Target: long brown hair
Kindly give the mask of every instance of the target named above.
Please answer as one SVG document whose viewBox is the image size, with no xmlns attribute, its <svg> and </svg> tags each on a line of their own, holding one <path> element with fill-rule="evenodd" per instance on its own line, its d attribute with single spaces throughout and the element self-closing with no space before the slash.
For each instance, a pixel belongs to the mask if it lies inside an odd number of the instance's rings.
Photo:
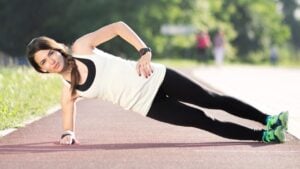
<svg viewBox="0 0 300 169">
<path fill-rule="evenodd" d="M 30 63 L 37 72 L 44 73 L 48 73 L 41 70 L 41 68 L 36 62 L 34 58 L 35 53 L 39 51 L 40 50 L 55 50 L 61 53 L 61 54 L 64 58 L 67 68 L 71 69 L 71 85 L 70 89 L 73 96 L 76 92 L 75 88 L 76 88 L 77 83 L 78 85 L 80 80 L 80 75 L 74 58 L 70 53 L 65 45 L 61 44 L 50 38 L 48 37 L 42 36 L 40 37 L 35 38 L 27 45 L 27 49 L 26 51 L 27 57 Z"/>
</svg>

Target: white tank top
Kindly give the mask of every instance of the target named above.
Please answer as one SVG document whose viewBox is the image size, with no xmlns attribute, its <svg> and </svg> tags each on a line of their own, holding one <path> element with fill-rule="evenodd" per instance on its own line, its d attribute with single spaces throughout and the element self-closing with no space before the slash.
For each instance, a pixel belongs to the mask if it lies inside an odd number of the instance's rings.
<svg viewBox="0 0 300 169">
<path fill-rule="evenodd" d="M 95 48 L 92 55 L 72 55 L 76 58 L 80 58 L 90 60 L 94 63 L 95 67 L 95 78 L 90 82 L 91 84 L 89 88 L 82 91 L 77 89 L 76 91 L 81 97 L 88 98 L 100 98 L 104 100 L 109 101 L 115 104 L 118 104 L 122 107 L 127 110 L 131 110 L 139 113 L 145 116 L 149 110 L 159 88 L 165 76 L 166 68 L 164 65 L 152 63 L 151 64 L 153 71 L 152 75 L 146 79 L 144 76 L 139 76 L 136 70 L 136 62 L 120 58 Z M 68 85 L 70 84 L 63 81 Z"/>
</svg>

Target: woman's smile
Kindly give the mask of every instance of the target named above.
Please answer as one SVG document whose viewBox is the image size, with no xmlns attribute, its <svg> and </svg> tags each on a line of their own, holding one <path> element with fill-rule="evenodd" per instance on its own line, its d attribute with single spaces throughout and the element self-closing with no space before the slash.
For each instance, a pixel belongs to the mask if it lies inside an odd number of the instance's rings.
<svg viewBox="0 0 300 169">
<path fill-rule="evenodd" d="M 54 66 L 54 70 L 58 70 L 60 66 L 59 62 L 56 62 Z"/>
</svg>

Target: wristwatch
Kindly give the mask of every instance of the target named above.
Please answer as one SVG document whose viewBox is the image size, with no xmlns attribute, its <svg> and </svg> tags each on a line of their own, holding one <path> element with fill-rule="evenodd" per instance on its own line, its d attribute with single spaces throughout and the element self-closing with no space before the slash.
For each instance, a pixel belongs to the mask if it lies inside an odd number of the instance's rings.
<svg viewBox="0 0 300 169">
<path fill-rule="evenodd" d="M 142 56 L 146 54 L 147 52 L 151 52 L 151 48 L 147 47 L 143 48 L 142 47 L 139 51 L 139 55 Z"/>
</svg>

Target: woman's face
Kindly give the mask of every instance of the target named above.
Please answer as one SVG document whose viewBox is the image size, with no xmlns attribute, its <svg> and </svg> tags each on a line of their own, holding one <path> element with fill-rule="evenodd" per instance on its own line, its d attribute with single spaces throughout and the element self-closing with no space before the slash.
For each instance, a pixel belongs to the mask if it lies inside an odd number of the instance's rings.
<svg viewBox="0 0 300 169">
<path fill-rule="evenodd" d="M 40 67 L 43 72 L 56 73 L 61 73 L 63 70 L 65 66 L 65 62 L 63 57 L 61 53 L 58 51 L 52 49 L 48 49 L 46 50 L 39 50 L 39 51 L 35 53 L 34 58 L 35 61 Z"/>
</svg>

